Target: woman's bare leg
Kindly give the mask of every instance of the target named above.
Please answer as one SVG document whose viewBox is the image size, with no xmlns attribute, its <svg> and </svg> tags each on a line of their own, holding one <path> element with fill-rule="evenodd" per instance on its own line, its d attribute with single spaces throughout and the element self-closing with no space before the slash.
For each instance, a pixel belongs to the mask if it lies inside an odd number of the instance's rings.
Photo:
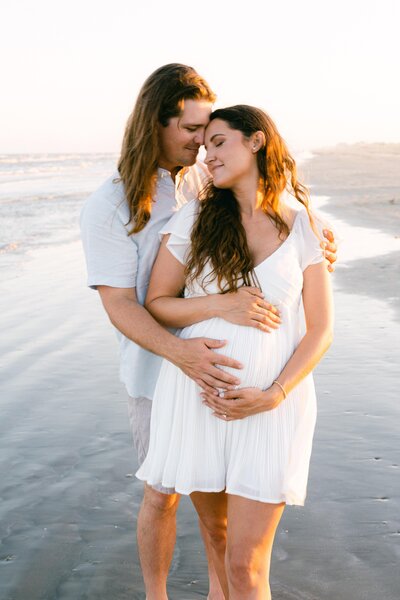
<svg viewBox="0 0 400 600">
<path fill-rule="evenodd" d="M 228 599 L 228 588 L 225 570 L 226 530 L 227 522 L 226 518 L 227 504 L 227 498 L 225 492 L 212 493 L 204 492 L 195 492 L 191 494 L 191 499 L 202 523 L 204 529 L 207 533 L 209 543 L 208 548 L 209 552 L 208 556 L 216 572 L 225 598 Z"/>
<path fill-rule="evenodd" d="M 208 565 L 209 589 L 207 600 L 224 600 L 225 596 L 222 589 L 217 572 L 214 566 L 212 548 L 210 539 L 209 534 L 199 517 L 199 526 L 204 545 L 205 547 Z"/>
<path fill-rule="evenodd" d="M 276 530 L 286 504 L 272 504 L 260 502 L 233 495 L 228 495 L 228 519 L 226 565 L 226 571 L 228 582 L 229 600 L 271 600 L 271 594 L 269 584 L 269 573 L 272 548 Z"/>
</svg>

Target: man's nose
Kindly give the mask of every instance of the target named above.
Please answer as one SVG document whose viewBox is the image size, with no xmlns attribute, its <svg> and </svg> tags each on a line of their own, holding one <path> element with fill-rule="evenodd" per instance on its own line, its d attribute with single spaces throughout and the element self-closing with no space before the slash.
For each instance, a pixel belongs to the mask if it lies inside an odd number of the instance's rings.
<svg viewBox="0 0 400 600">
<path fill-rule="evenodd" d="M 195 143 L 201 146 L 202 145 L 204 145 L 204 138 L 205 134 L 204 130 L 197 130 L 194 139 Z"/>
</svg>

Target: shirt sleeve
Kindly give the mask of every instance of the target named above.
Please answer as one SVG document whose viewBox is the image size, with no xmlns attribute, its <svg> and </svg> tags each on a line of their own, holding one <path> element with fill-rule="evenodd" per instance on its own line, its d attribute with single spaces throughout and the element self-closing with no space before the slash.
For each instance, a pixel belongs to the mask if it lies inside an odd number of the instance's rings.
<svg viewBox="0 0 400 600">
<path fill-rule="evenodd" d="M 81 213 L 80 223 L 82 240 L 86 261 L 88 278 L 87 282 L 89 287 L 96 289 L 98 285 L 106 285 L 111 287 L 128 288 L 135 287 L 138 263 L 138 250 L 134 239 L 129 234 L 121 210 L 103 197 L 96 197 L 95 193 L 86 202 Z"/>
<path fill-rule="evenodd" d="M 198 200 L 193 200 L 189 202 L 175 214 L 159 232 L 160 237 L 169 233 L 170 237 L 167 243 L 167 248 L 171 253 L 180 263 L 185 264 L 189 252 L 191 241 L 191 232 L 198 213 Z"/>
<path fill-rule="evenodd" d="M 306 210 L 303 208 L 297 218 L 299 219 L 300 247 L 300 263 L 303 272 L 309 265 L 318 264 L 324 260 L 324 255 L 323 250 L 320 245 L 322 238 L 318 238 L 312 227 Z M 315 224 L 316 231 L 319 231 Z"/>
</svg>

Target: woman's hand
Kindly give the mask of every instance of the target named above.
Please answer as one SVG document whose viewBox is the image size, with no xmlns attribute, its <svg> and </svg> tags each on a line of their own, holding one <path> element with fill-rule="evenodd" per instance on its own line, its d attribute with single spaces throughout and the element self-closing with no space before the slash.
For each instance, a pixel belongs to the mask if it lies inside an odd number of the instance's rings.
<svg viewBox="0 0 400 600">
<path fill-rule="evenodd" d="M 218 396 L 214 396 L 210 393 L 206 392 L 201 393 L 204 404 L 213 410 L 213 415 L 225 421 L 229 421 L 241 419 L 263 412 L 272 410 L 278 406 L 285 397 L 282 391 L 277 385 L 273 385 L 264 392 L 258 388 L 245 388 L 221 392 Z"/>
<path fill-rule="evenodd" d="M 236 292 L 221 294 L 216 294 L 212 298 L 216 308 L 215 313 L 220 317 L 232 323 L 247 326 L 251 326 L 259 329 L 265 332 L 269 332 L 273 329 L 278 329 L 281 322 L 279 314 L 279 310 L 265 299 L 263 293 L 257 287 L 242 287 Z"/>
</svg>

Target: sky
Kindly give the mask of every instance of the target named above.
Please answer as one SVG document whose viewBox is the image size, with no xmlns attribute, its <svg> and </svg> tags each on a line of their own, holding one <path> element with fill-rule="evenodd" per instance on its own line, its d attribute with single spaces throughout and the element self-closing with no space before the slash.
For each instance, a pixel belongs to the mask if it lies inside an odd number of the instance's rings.
<svg viewBox="0 0 400 600">
<path fill-rule="evenodd" d="M 346 142 L 400 142 L 400 60 L 400 2 L 396 0 L 212 0 L 197 2 L 170 0 L 2 0 L 0 11 L 0 40 L 2 87 L 0 98 L 0 153 L 66 152 L 118 152 L 125 124 L 141 85 L 150 73 L 163 64 L 177 62 L 191 65 L 208 80 L 218 96 L 217 107 L 240 103 L 254 104 L 269 112 L 291 148 L 306 150 Z"/>
</svg>

